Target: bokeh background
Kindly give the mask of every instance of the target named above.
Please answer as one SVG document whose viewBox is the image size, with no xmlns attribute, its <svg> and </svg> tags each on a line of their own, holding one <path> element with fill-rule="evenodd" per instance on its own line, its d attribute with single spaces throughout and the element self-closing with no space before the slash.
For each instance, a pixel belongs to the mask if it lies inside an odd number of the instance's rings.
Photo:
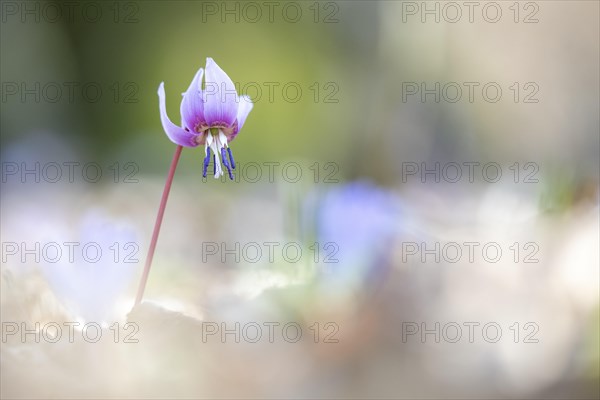
<svg viewBox="0 0 600 400">
<path fill-rule="evenodd" d="M 87 2 L 2 1 L 0 52 L 2 94 L 0 121 L 2 166 L 1 393 L 3 398 L 598 398 L 599 386 L 599 4 L 585 1 L 478 2 L 469 22 L 469 8 L 459 2 L 460 20 L 448 3 L 386 1 L 274 2 L 272 7 L 258 2 L 143 1 Z M 207 57 L 212 57 L 256 103 L 232 148 L 239 166 L 235 182 L 201 178 L 202 150 L 183 149 L 142 306 L 131 311 L 168 167 L 175 147 L 161 130 L 156 89 L 165 81 L 168 115 L 178 123 L 180 96 Z M 104 250 L 117 242 L 122 255 L 91 264 L 81 259 L 48 263 L 48 257 L 23 256 L 9 244 L 31 247 L 54 242 L 101 243 Z M 97 344 L 82 340 L 78 329 L 74 343 L 8 335 L 9 326 L 73 322 L 101 322 L 104 336 Z M 217 335 L 202 340 L 208 322 L 234 328 L 236 323 L 298 323 L 304 333 L 297 343 L 288 343 L 277 330 L 272 344 L 264 337 L 256 343 Z M 280 244 L 271 261 L 264 250 L 261 258 L 207 255 L 206 242 L 233 248 L 266 241 Z M 465 253 L 459 261 L 412 253 L 411 244 L 433 248 L 458 242 Z M 504 253 L 498 262 L 487 262 L 478 251 L 473 262 L 468 261 L 464 242 L 497 243 Z M 462 337 L 452 344 L 450 331 L 406 336 L 407 328 L 461 325 Z M 469 162 L 499 165 L 503 176 L 493 183 L 476 166 L 473 182 L 466 177 Z M 422 167 L 431 168 L 461 164 L 461 179 L 421 175 Z M 138 344 L 113 339 L 115 322 L 122 332 L 127 322 L 136 324 Z M 480 328 L 487 323 L 499 324 L 503 335 L 495 344 L 485 340 Z M 279 249 L 290 242 L 304 250 L 298 262 L 291 262 Z M 501 99 L 492 103 L 480 90 L 491 81 L 502 89 Z M 436 88 L 440 97 L 408 93 L 407 88 Z M 478 323 L 472 343 L 464 323 Z M 53 162 L 62 166 L 62 177 L 54 182 Z M 476 82 L 472 102 L 464 82 Z M 453 82 L 464 90 L 454 103 L 454 86 Z M 21 169 L 35 169 L 38 162 L 40 178 Z M 75 163 L 73 180 L 65 163 Z M 335 263 L 324 262 L 333 248 Z M 315 322 L 322 329 L 315 344 Z M 124 263 L 125 253 L 139 262 Z M 314 241 L 320 250 L 315 263 Z"/>
</svg>

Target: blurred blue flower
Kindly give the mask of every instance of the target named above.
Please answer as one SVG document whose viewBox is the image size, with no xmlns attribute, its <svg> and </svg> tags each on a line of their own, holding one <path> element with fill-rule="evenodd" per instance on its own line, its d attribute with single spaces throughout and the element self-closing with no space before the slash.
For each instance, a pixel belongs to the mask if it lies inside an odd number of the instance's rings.
<svg viewBox="0 0 600 400">
<path fill-rule="evenodd" d="M 56 262 L 45 258 L 41 267 L 43 274 L 57 298 L 73 315 L 86 321 L 101 323 L 115 319 L 115 305 L 131 283 L 137 268 L 137 252 L 136 235 L 130 227 L 118 224 L 97 212 L 89 212 L 84 218 L 80 226 L 77 240 L 64 240 L 63 243 L 70 242 L 69 247 L 73 250 L 65 251 Z"/>
<path fill-rule="evenodd" d="M 236 166 L 228 143 L 234 139 L 242 128 L 249 113 L 254 105 L 247 95 L 238 96 L 234 83 L 224 71 L 216 64 L 212 58 L 207 58 L 206 65 L 206 79 L 204 91 L 202 87 L 202 82 L 204 70 L 200 68 L 183 96 L 181 107 L 182 127 L 177 126 L 171 122 L 166 112 L 164 82 L 160 84 L 158 88 L 160 116 L 163 127 L 168 137 L 176 144 L 187 147 L 194 147 L 205 144 L 205 155 L 203 167 L 203 176 L 206 177 L 208 166 L 210 162 L 210 150 L 213 150 L 214 177 L 219 178 L 223 173 L 221 162 L 227 168 L 230 179 L 234 179 L 231 170 Z M 229 161 L 225 153 L 227 149 Z"/>
<path fill-rule="evenodd" d="M 349 289 L 367 285 L 383 278 L 392 241 L 398 230 L 401 214 L 399 202 L 393 195 L 367 182 L 352 182 L 328 191 L 316 201 L 316 235 L 319 245 L 327 251 L 330 263 L 324 265 L 329 266 L 322 272 L 328 286 Z"/>
</svg>

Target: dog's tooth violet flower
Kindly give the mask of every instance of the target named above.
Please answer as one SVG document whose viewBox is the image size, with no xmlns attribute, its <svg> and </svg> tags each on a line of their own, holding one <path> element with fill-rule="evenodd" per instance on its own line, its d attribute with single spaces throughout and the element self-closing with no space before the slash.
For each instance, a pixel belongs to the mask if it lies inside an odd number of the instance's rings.
<svg viewBox="0 0 600 400">
<path fill-rule="evenodd" d="M 251 99 L 247 96 L 238 96 L 235 86 L 227 74 L 216 64 L 212 58 L 207 58 L 205 72 L 201 67 L 193 79 L 188 89 L 183 95 L 181 106 L 182 127 L 180 127 L 171 122 L 166 112 L 164 82 L 160 84 L 158 91 L 161 122 L 168 137 L 177 145 L 188 147 L 195 147 L 203 144 L 205 148 L 203 167 L 203 176 L 206 176 L 211 157 L 212 149 L 214 168 L 214 177 L 219 178 L 223 173 L 221 162 L 227 169 L 230 179 L 233 179 L 232 169 L 235 169 L 235 164 L 229 144 L 237 135 L 243 126 L 246 119 L 253 106 Z M 203 74 L 206 73 L 204 90 L 202 88 Z"/>
<path fill-rule="evenodd" d="M 247 96 L 238 96 L 235 86 L 227 74 L 216 64 L 212 58 L 207 58 L 206 69 L 199 69 L 183 97 L 180 108 L 181 110 L 182 126 L 178 126 L 171 122 L 166 112 L 164 81 L 160 84 L 158 89 L 160 117 L 162 125 L 168 137 L 177 145 L 170 165 L 144 267 L 138 288 L 134 306 L 140 306 L 149 274 L 172 182 L 183 147 L 195 147 L 204 144 L 203 176 L 206 176 L 212 149 L 214 169 L 213 167 L 214 178 L 218 178 L 224 174 L 220 162 L 227 168 L 229 177 L 233 180 L 232 169 L 235 169 L 235 163 L 229 144 L 237 135 L 242 128 L 247 117 L 253 106 L 251 99 Z M 201 88 L 205 71 L 206 75 L 205 89 Z"/>
</svg>

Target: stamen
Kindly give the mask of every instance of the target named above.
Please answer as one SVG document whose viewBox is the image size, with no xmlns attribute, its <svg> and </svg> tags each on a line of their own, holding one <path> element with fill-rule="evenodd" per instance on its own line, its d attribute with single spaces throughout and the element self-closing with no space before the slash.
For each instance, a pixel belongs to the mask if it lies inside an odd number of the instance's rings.
<svg viewBox="0 0 600 400">
<path fill-rule="evenodd" d="M 220 142 L 222 148 L 223 147 L 227 147 L 228 145 L 227 137 L 225 135 L 222 131 L 223 130 L 219 130 L 219 133 L 218 138 Z"/>
<path fill-rule="evenodd" d="M 225 149 L 223 146 L 221 149 L 221 153 L 222 161 L 224 165 L 227 169 L 230 180 L 233 180 L 233 175 L 228 161 L 227 160 L 225 153 Z"/>
<path fill-rule="evenodd" d="M 227 149 L 230 161 L 231 167 L 233 169 L 237 168 L 232 154 L 231 148 L 228 147 Z"/>
<path fill-rule="evenodd" d="M 203 166 L 203 177 L 205 178 L 207 175 L 207 169 L 210 162 L 210 148 L 208 147 L 206 147 L 205 152 L 206 150 L 206 155 L 204 159 Z"/>
<path fill-rule="evenodd" d="M 213 175 L 217 176 L 216 175 L 217 171 L 217 166 L 216 155 L 213 155 Z"/>
<path fill-rule="evenodd" d="M 223 171 L 221 165 L 220 156 L 218 148 L 218 140 L 215 139 L 212 143 L 210 147 L 214 156 L 214 159 L 213 157 L 215 167 L 213 171 L 215 179 L 219 178 L 222 174 L 223 176 Z"/>
</svg>

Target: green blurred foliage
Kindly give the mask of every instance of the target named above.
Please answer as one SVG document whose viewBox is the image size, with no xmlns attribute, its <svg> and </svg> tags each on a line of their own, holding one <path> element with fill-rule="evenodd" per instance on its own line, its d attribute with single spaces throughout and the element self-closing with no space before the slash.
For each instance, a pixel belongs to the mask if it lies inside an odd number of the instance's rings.
<svg viewBox="0 0 600 400">
<path fill-rule="evenodd" d="M 94 158 L 112 157 L 121 153 L 147 167 L 144 172 L 153 171 L 152 162 L 170 156 L 171 145 L 163 134 L 159 119 L 157 89 L 160 82 L 165 81 L 168 113 L 174 122 L 179 123 L 180 93 L 185 91 L 196 71 L 205 64 L 205 57 L 213 57 L 235 82 L 255 99 L 255 106 L 242 133 L 234 145 L 237 154 L 251 154 L 253 160 L 277 160 L 292 157 L 337 159 L 347 151 L 357 130 L 351 128 L 360 115 L 360 84 L 356 79 L 359 68 L 355 48 L 349 53 L 346 35 L 332 34 L 332 24 L 314 23 L 314 15 L 308 15 L 310 3 L 302 8 L 304 14 L 298 23 L 286 22 L 277 8 L 273 23 L 264 15 L 256 24 L 242 19 L 235 24 L 235 15 L 226 16 L 227 23 L 222 23 L 220 15 L 206 15 L 203 2 L 182 1 L 104 3 L 101 9 L 104 16 L 92 24 L 76 12 L 72 22 L 65 17 L 55 23 L 23 23 L 14 17 L 2 25 L 2 80 L 27 83 L 66 82 L 98 82 L 103 90 L 102 98 L 94 104 L 76 95 L 73 105 L 63 99 L 55 104 L 11 101 L 3 107 L 2 138 L 4 144 L 34 130 L 52 131 L 82 142 Z M 351 20 L 340 18 L 334 29 L 351 29 Z M 116 6 L 121 14 L 118 18 L 132 17 L 132 23 L 114 23 Z M 296 84 L 303 90 L 297 101 L 286 101 L 285 97 L 294 98 Z M 269 93 L 269 84 L 274 85 L 273 97 Z M 286 93 L 283 89 L 288 82 L 292 84 Z M 336 103 L 323 103 L 326 98 Z"/>
<path fill-rule="evenodd" d="M 49 82 L 98 83 L 104 92 L 98 102 L 83 101 L 79 87 L 73 102 L 67 101 L 66 87 L 60 102 L 20 102 L 17 95 L 2 103 L 0 126 L 3 146 L 40 131 L 62 136 L 78 144 L 86 159 L 136 161 L 142 173 L 164 173 L 174 147 L 163 134 L 158 115 L 158 83 L 165 81 L 168 114 L 178 123 L 180 96 L 207 57 L 212 57 L 257 103 L 233 148 L 238 159 L 262 162 L 292 159 L 334 161 L 347 179 L 366 177 L 390 185 L 399 184 L 400 162 L 495 161 L 509 166 L 516 161 L 544 162 L 549 159 L 562 167 L 577 162 L 579 176 L 598 178 L 598 59 L 589 55 L 597 46 L 598 21 L 592 19 L 598 5 L 586 4 L 572 10 L 582 22 L 563 24 L 561 4 L 546 4 L 539 24 L 513 24 L 508 16 L 496 25 L 479 19 L 474 23 L 420 23 L 419 14 L 406 23 L 402 17 L 402 2 L 341 1 L 337 2 L 277 2 L 271 22 L 268 8 L 260 1 L 261 17 L 253 23 L 254 13 L 245 2 L 158 1 L 79 2 L 71 19 L 64 15 L 55 22 L 35 21 L 35 16 L 8 16 L 1 26 L 2 82 L 24 83 L 28 87 Z M 483 102 L 480 92 L 475 102 L 421 102 L 419 94 L 407 101 L 403 97 L 404 82 L 427 82 L 430 87 L 436 82 L 498 81 L 506 93 L 499 103 Z M 509 86 L 517 80 L 521 85 L 534 79 L 539 88 L 539 104 L 513 103 Z M 199 169 L 201 155 L 189 150 L 184 153 L 182 173 Z M 100 4 L 102 15 L 96 23 L 86 19 L 81 11 L 91 4 Z M 66 14 L 69 1 L 14 2 L 32 8 L 55 4 Z M 294 11 L 282 12 L 291 3 L 303 12 L 298 22 L 292 22 Z M 286 101 L 285 95 L 296 96 L 290 82 L 303 90 L 297 101 Z M 572 62 L 569 68 L 552 61 L 567 56 Z M 271 99 L 268 85 L 277 84 Z M 571 41 L 557 40 L 568 32 Z M 222 15 L 221 11 L 237 9 L 241 11 Z"/>
</svg>

